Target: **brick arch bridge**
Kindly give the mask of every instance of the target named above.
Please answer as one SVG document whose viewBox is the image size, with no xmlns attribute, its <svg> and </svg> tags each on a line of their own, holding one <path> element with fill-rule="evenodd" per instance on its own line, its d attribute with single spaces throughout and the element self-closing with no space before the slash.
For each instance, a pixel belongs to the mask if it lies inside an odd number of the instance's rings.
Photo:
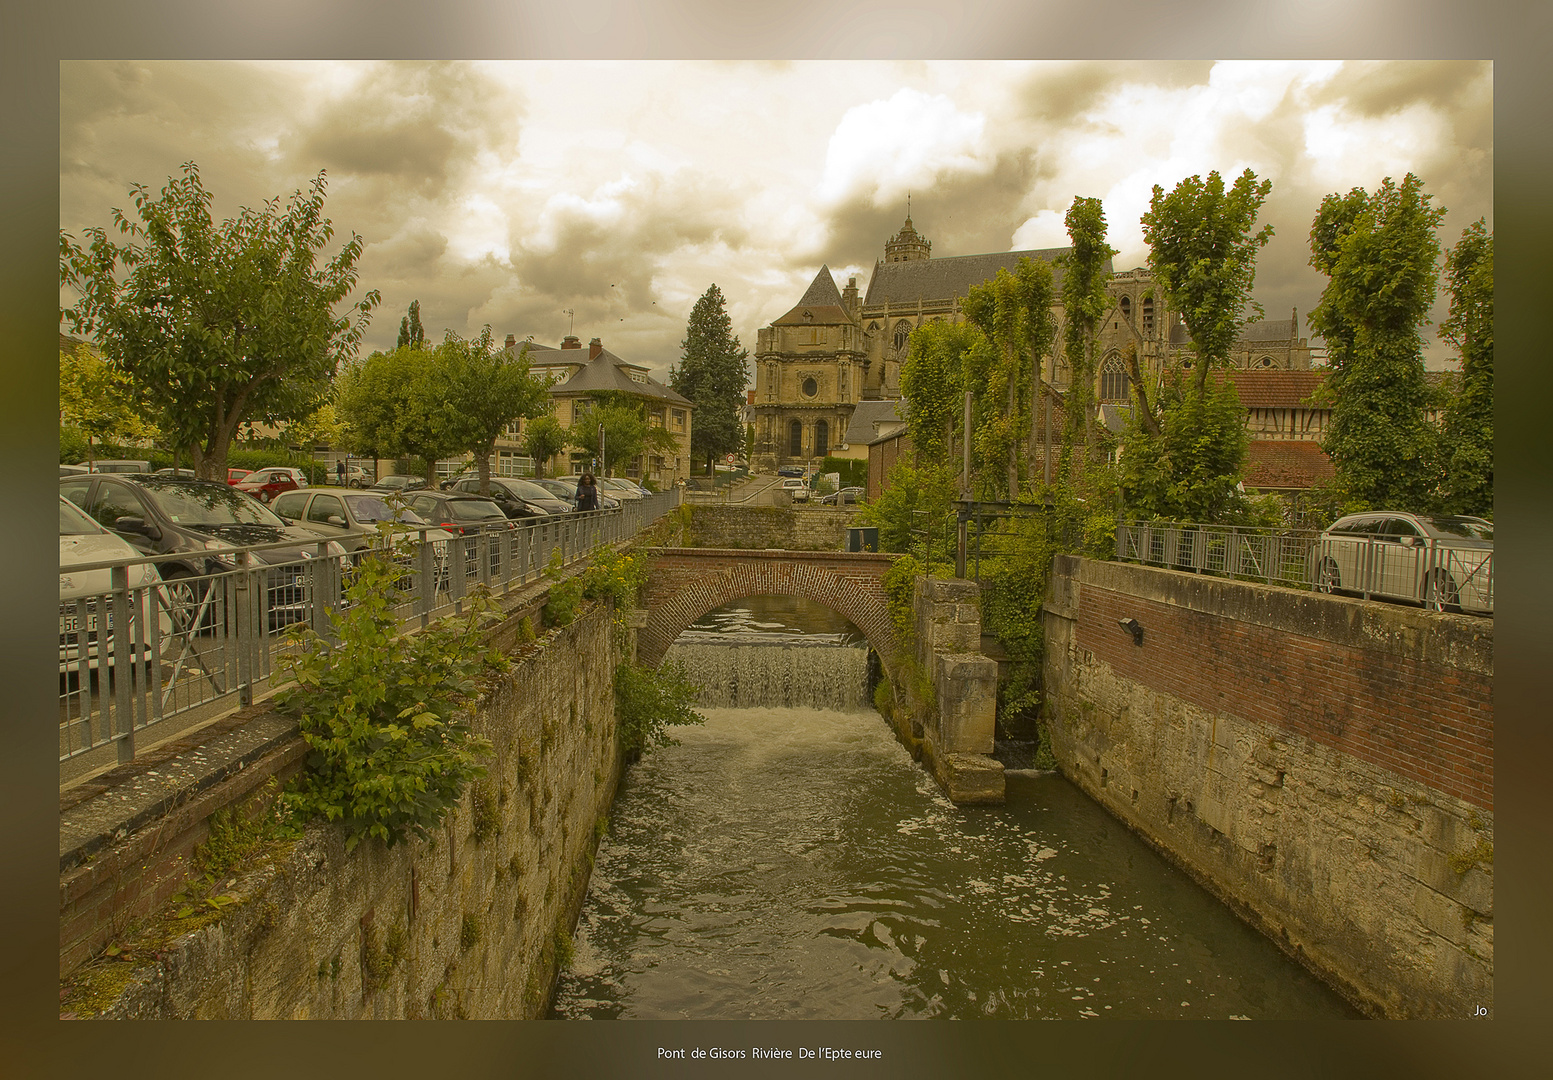
<svg viewBox="0 0 1553 1080">
<path fill-rule="evenodd" d="M 702 615 L 729 602 L 757 595 L 803 596 L 818 602 L 849 619 L 863 634 L 887 671 L 893 671 L 900 649 L 888 614 L 882 579 L 896 556 L 890 554 L 695 548 L 661 548 L 648 550 L 649 576 L 646 592 L 647 618 L 638 635 L 637 654 L 640 662 L 655 667 L 681 632 Z"/>
</svg>

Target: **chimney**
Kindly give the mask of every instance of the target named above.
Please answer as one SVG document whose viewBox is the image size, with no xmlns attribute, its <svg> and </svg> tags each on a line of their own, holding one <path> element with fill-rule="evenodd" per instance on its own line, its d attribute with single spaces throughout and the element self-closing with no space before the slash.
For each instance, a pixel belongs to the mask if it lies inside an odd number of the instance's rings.
<svg viewBox="0 0 1553 1080">
<path fill-rule="evenodd" d="M 573 335 L 568 335 L 563 340 L 561 344 L 561 349 L 581 349 L 581 344 L 580 339 Z"/>
<path fill-rule="evenodd" d="M 516 340 L 515 335 L 509 333 L 506 337 L 505 344 L 506 348 L 511 349 L 516 346 Z"/>
<path fill-rule="evenodd" d="M 589 361 L 596 359 L 603 351 L 602 343 L 600 338 L 596 337 L 589 341 Z"/>
<path fill-rule="evenodd" d="M 846 287 L 843 291 L 843 301 L 844 307 L 848 314 L 855 318 L 857 314 L 858 304 L 858 293 L 856 276 L 850 276 Z"/>
</svg>

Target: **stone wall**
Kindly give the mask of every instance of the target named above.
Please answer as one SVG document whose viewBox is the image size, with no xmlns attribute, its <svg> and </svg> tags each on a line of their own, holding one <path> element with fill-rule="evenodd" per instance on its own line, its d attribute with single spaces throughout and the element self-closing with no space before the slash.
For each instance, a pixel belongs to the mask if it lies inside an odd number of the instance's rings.
<svg viewBox="0 0 1553 1080">
<path fill-rule="evenodd" d="M 718 548 L 753 549 L 777 548 L 802 551 L 844 551 L 848 527 L 855 522 L 856 509 L 809 506 L 786 507 L 703 505 L 697 504 L 692 507 L 689 546 Z"/>
<path fill-rule="evenodd" d="M 404 1018 L 423 1017 L 534 1018 L 542 1013 L 586 888 L 593 852 L 620 774 L 613 711 L 613 670 L 619 655 L 608 609 L 596 604 L 571 625 L 519 652 L 517 667 L 482 700 L 473 723 L 495 746 L 487 777 L 472 786 L 435 836 L 389 848 L 370 840 L 347 853 L 338 829 L 315 825 L 272 865 L 258 865 L 223 888 L 236 899 L 216 921 L 178 939 L 157 961 L 138 970 L 106 1016 L 130 1018 Z"/>
<path fill-rule="evenodd" d="M 1390 1017 L 1468 1017 L 1493 1005 L 1492 622 L 1144 567 L 1057 557 L 1046 602 L 1045 721 L 1055 756 L 1065 775 L 1367 1012 Z M 1129 619 L 1142 627 L 1141 645 L 1119 624 Z"/>
</svg>

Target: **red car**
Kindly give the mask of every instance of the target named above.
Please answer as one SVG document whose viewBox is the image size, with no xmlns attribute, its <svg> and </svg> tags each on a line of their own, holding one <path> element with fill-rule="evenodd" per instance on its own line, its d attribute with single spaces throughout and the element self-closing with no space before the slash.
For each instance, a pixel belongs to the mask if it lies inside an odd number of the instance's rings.
<svg viewBox="0 0 1553 1080">
<path fill-rule="evenodd" d="M 308 481 L 300 469 L 268 467 L 253 471 L 233 485 L 238 490 L 246 493 L 267 504 L 274 496 L 286 491 L 308 487 Z"/>
<path fill-rule="evenodd" d="M 234 486 L 247 476 L 251 475 L 251 470 L 236 468 L 228 468 L 227 484 Z"/>
</svg>

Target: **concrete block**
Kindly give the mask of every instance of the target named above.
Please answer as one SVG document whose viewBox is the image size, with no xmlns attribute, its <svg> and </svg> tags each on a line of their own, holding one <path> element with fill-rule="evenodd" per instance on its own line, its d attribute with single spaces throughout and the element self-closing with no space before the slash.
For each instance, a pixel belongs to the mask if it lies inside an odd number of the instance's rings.
<svg viewBox="0 0 1553 1080">
<path fill-rule="evenodd" d="M 957 804 L 999 804 L 1005 800 L 1005 779 L 1003 763 L 984 755 L 959 753 L 941 754 L 934 759 L 935 773 L 949 798 Z"/>
</svg>

